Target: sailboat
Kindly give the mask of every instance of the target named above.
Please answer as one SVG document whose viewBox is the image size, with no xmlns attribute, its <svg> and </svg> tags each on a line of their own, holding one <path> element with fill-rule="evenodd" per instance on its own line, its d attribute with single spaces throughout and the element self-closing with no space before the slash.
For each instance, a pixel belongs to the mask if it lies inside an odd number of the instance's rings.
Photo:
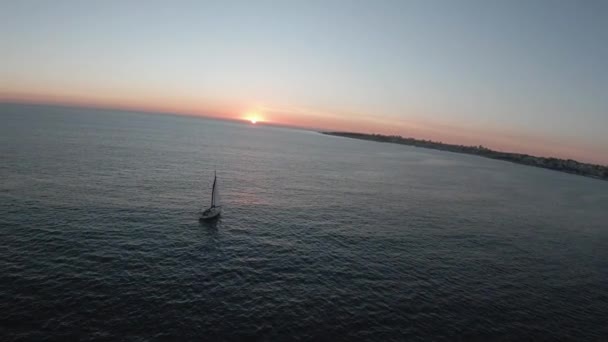
<svg viewBox="0 0 608 342">
<path fill-rule="evenodd" d="M 200 213 L 200 220 L 210 220 L 218 217 L 221 213 L 222 208 L 220 204 L 216 172 L 214 172 L 214 178 L 212 190 L 211 202 L 211 206 L 205 210 Z"/>
</svg>

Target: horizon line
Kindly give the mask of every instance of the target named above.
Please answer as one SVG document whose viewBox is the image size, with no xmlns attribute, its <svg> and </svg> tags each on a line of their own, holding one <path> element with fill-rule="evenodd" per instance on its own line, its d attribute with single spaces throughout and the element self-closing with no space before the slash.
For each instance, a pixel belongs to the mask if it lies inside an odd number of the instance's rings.
<svg viewBox="0 0 608 342">
<path fill-rule="evenodd" d="M 37 101 L 5 99 L 0 99 L 0 104 L 16 105 L 49 106 L 63 108 L 105 110 L 111 110 L 123 112 L 129 112 L 146 114 L 188 117 L 242 123 L 246 123 L 250 121 L 244 118 L 240 118 L 220 116 L 216 113 L 214 114 L 190 111 L 169 111 L 157 109 L 150 109 L 138 106 L 106 105 L 79 103 L 75 103 L 56 101 Z M 292 125 L 269 121 L 258 121 L 256 125 L 295 129 L 318 132 L 321 128 Z"/>
<path fill-rule="evenodd" d="M 130 112 L 157 115 L 179 116 L 224 121 L 228 122 L 245 123 L 250 122 L 244 118 L 227 117 L 217 113 L 207 113 L 190 111 L 166 110 L 147 108 L 141 106 L 83 103 L 58 100 L 45 101 L 45 100 L 4 99 L 0 98 L 0 104 L 4 104 L 42 106 L 49 106 L 69 108 L 76 108 L 102 110 L 112 110 L 124 112 Z M 329 130 L 319 127 L 309 127 L 296 125 L 292 125 L 269 121 L 258 121 L 256 125 L 275 127 L 316 132 L 320 133 L 331 132 L 354 133 L 372 135 L 383 135 L 390 136 L 395 134 L 383 134 L 370 131 L 368 132 L 363 132 L 336 130 Z M 564 160 L 572 160 L 581 163 L 608 167 L 608 163 L 604 162 L 590 162 L 592 161 L 581 162 L 577 159 L 549 156 L 544 156 L 502 149 L 497 149 L 496 147 L 488 146 L 491 149 L 498 152 L 526 155 L 541 158 L 552 158 Z M 464 146 L 483 146 L 483 144 L 470 145 L 466 145 L 458 143 L 438 141 L 439 143 L 451 145 Z M 396 136 L 420 140 L 425 140 L 435 142 L 434 140 L 421 138 L 409 135 L 405 135 L 398 134 Z"/>
</svg>

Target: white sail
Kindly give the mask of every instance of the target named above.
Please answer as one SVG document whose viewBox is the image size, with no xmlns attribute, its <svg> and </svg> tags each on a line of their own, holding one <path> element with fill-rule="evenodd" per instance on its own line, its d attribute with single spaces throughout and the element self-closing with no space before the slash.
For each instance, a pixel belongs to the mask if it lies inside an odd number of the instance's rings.
<svg viewBox="0 0 608 342">
<path fill-rule="evenodd" d="M 207 210 L 201 211 L 199 218 L 201 220 L 209 220 L 217 218 L 221 213 L 221 207 L 218 183 L 216 175 L 214 171 L 214 179 L 212 188 L 211 205 Z"/>
</svg>

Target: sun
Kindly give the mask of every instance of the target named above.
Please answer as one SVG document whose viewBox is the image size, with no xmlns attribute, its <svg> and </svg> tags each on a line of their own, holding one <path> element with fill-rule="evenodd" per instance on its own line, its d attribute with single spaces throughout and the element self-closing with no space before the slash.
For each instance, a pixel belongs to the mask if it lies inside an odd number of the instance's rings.
<svg viewBox="0 0 608 342">
<path fill-rule="evenodd" d="M 248 121 L 252 124 L 256 124 L 256 123 L 264 121 L 262 116 L 259 113 L 255 112 L 250 112 L 246 114 L 245 113 L 244 119 Z"/>
</svg>

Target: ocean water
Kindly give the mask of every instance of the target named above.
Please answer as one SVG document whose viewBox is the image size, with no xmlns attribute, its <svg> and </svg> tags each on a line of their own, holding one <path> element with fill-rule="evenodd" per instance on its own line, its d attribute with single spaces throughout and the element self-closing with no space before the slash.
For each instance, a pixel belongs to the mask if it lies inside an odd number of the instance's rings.
<svg viewBox="0 0 608 342">
<path fill-rule="evenodd" d="M 315 341 L 490 340 L 608 340 L 608 182 L 472 156 L 322 135 L 315 132 L 188 117 L 53 107 L 0 104 L 0 340 L 206 340 Z M 199 224 L 196 212 L 209 202 L 213 171 L 218 172 L 224 207 L 223 217 L 214 224 Z"/>
</svg>

